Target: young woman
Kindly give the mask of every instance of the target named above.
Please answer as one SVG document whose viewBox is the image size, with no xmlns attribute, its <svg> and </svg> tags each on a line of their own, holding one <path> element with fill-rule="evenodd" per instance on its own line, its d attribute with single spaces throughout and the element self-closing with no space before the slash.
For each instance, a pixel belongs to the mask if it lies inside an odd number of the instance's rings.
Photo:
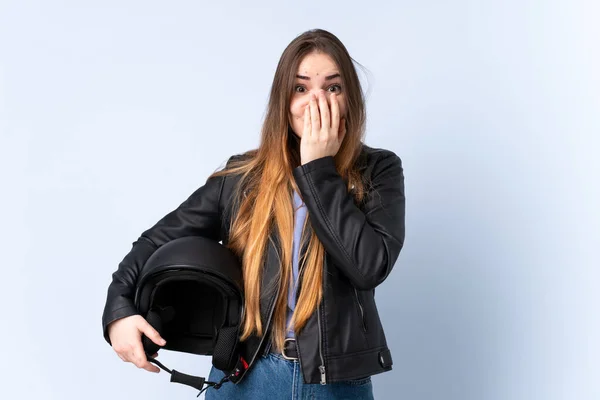
<svg viewBox="0 0 600 400">
<path fill-rule="evenodd" d="M 402 249 L 405 233 L 405 205 L 403 169 L 400 158 L 390 150 L 370 147 L 363 143 L 366 119 L 363 93 L 352 59 L 339 39 L 329 32 L 317 29 L 305 32 L 294 39 L 283 52 L 275 73 L 259 148 L 229 158 L 225 169 L 216 172 L 182 204 L 142 234 L 113 276 L 103 317 L 104 336 L 121 358 L 149 371 L 159 372 L 145 357 L 139 339 L 142 332 L 159 345 L 161 337 L 136 311 L 131 301 L 136 275 L 146 259 L 161 245 L 178 237 L 196 235 L 213 238 L 234 251 L 242 259 L 245 293 L 245 311 L 241 338 L 244 357 L 250 364 L 238 384 L 226 383 L 218 389 L 208 388 L 205 399 L 373 399 L 371 376 L 392 369 L 392 360 L 375 302 L 375 289 L 390 273 Z M 207 380 L 218 383 L 225 373 L 213 367 Z"/>
</svg>

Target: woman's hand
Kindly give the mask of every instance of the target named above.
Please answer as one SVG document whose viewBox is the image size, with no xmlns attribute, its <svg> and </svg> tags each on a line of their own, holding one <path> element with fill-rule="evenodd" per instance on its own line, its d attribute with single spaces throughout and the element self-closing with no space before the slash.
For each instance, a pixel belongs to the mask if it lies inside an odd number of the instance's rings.
<svg viewBox="0 0 600 400">
<path fill-rule="evenodd" d="M 159 346 L 164 346 L 166 342 L 154 328 L 140 315 L 134 315 L 111 322 L 108 328 L 108 332 L 112 347 L 120 358 L 125 362 L 131 362 L 139 368 L 142 368 L 148 371 L 157 373 L 160 371 L 158 367 L 149 362 L 144 351 L 141 339 L 142 333 Z M 159 354 L 155 353 L 152 357 L 153 359 Z"/>
<path fill-rule="evenodd" d="M 301 164 L 305 164 L 313 160 L 327 156 L 334 156 L 338 151 L 346 133 L 345 124 L 345 118 L 340 118 L 339 105 L 337 97 L 335 93 L 330 94 L 331 102 L 331 113 L 324 91 L 320 90 L 318 100 L 312 92 L 309 104 L 306 106 L 304 114 L 304 126 L 300 144 Z"/>
</svg>

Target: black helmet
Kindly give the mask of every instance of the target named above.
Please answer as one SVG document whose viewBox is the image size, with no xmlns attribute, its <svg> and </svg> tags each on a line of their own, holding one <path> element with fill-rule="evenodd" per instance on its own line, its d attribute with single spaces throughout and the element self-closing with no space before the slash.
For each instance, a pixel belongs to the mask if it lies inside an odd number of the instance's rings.
<svg viewBox="0 0 600 400">
<path fill-rule="evenodd" d="M 197 236 L 189 236 L 170 241 L 158 248 L 145 263 L 139 275 L 135 296 L 135 305 L 139 312 L 160 334 L 167 341 L 163 349 L 201 355 L 212 355 L 212 364 L 217 368 L 226 372 L 225 377 L 219 382 L 209 382 L 202 378 L 181 373 L 167 368 L 151 356 L 161 348 L 143 334 L 142 343 L 148 360 L 171 374 L 171 381 L 191 386 L 202 392 L 211 386 L 218 389 L 225 381 L 237 382 L 237 377 L 249 366 L 239 352 L 239 337 L 244 309 L 243 294 L 243 278 L 240 259 L 230 250 L 214 240 Z"/>
</svg>

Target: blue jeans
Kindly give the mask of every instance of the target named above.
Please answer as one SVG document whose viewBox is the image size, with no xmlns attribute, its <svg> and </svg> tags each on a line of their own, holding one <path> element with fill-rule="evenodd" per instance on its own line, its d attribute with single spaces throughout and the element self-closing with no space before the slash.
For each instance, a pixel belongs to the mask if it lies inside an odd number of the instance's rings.
<svg viewBox="0 0 600 400">
<path fill-rule="evenodd" d="M 226 382 L 218 389 L 208 388 L 205 394 L 205 400 L 211 400 L 226 399 L 230 400 L 241 399 L 248 400 L 257 399 L 282 400 L 286 399 L 295 400 L 313 399 L 318 400 L 341 399 L 357 399 L 374 400 L 371 377 L 332 383 L 324 385 L 318 384 L 304 384 L 299 362 L 295 360 L 285 360 L 281 354 L 270 353 L 258 357 L 251 369 L 240 383 L 236 385 L 231 382 Z M 218 382 L 225 374 L 213 366 L 208 377 L 209 381 Z"/>
</svg>

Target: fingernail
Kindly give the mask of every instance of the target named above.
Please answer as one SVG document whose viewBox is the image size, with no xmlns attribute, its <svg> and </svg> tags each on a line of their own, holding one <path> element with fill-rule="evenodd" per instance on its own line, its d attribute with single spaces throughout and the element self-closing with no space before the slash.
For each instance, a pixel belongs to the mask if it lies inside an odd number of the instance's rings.
<svg viewBox="0 0 600 400">
<path fill-rule="evenodd" d="M 160 341 L 163 346 L 164 344 L 165 346 L 166 342 L 164 339 L 160 339 L 162 340 Z"/>
</svg>

